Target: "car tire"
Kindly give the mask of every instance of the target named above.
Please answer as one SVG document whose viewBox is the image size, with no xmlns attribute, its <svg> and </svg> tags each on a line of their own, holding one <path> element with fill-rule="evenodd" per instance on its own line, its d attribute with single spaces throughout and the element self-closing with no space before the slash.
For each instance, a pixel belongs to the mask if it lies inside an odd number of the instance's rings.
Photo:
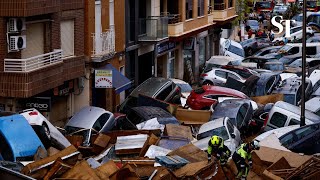
<svg viewBox="0 0 320 180">
<path fill-rule="evenodd" d="M 49 148 L 51 145 L 51 136 L 50 131 L 46 123 L 43 123 L 41 127 L 39 129 L 38 135 L 41 141 L 45 147 L 45 148 Z"/>
<path fill-rule="evenodd" d="M 204 81 L 202 85 L 214 85 L 213 82 L 209 81 Z"/>
</svg>

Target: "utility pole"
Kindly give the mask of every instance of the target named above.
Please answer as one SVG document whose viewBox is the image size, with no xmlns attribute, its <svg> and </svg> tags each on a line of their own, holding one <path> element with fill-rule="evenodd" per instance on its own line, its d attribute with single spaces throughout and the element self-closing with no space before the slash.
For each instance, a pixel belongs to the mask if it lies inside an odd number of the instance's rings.
<svg viewBox="0 0 320 180">
<path fill-rule="evenodd" d="M 301 101 L 301 111 L 300 124 L 301 128 L 303 126 L 305 126 L 305 92 L 306 74 L 306 26 L 307 12 L 306 14 L 307 9 L 306 6 L 307 2 L 306 1 L 308 0 L 303 0 L 303 10 L 302 8 L 303 14 L 303 27 L 302 31 L 303 35 L 302 40 L 302 78 Z"/>
</svg>

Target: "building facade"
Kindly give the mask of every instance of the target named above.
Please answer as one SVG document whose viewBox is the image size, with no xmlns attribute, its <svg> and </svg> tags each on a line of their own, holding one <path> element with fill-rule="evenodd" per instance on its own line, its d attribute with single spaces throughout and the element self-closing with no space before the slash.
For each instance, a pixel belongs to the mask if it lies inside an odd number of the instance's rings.
<svg viewBox="0 0 320 180">
<path fill-rule="evenodd" d="M 127 66 L 126 71 L 127 77 L 131 79 L 137 85 L 152 76 L 183 79 L 191 84 L 197 82 L 201 70 L 205 62 L 213 55 L 219 54 L 219 44 L 222 28 L 231 28 L 231 23 L 237 16 L 235 13 L 235 0 L 179 0 L 175 1 L 163 0 L 135 0 L 137 1 L 126 0 L 126 62 Z"/>
<path fill-rule="evenodd" d="M 86 10 L 85 19 L 85 53 L 88 58 L 86 64 L 86 79 L 85 81 L 86 93 L 83 98 L 89 99 L 89 104 L 103 108 L 112 112 L 115 112 L 117 107 L 125 97 L 124 90 L 128 89 L 131 85 L 131 82 L 124 76 L 125 72 L 125 21 L 124 17 L 125 11 L 124 12 L 125 7 L 124 0 L 87 0 L 85 3 Z M 98 71 L 112 71 L 112 86 L 107 88 L 103 87 L 97 87 L 96 83 L 99 79 L 96 73 Z"/>
<path fill-rule="evenodd" d="M 84 41 L 82 37 L 84 36 L 84 0 L 78 0 L 60 1 L 58 0 L 4 0 L 0 2 L 0 110 L 6 111 L 19 111 L 28 108 L 36 108 L 42 111 L 47 118 L 56 125 L 62 125 L 77 109 L 77 105 L 80 99 L 78 95 L 82 90 L 81 80 L 84 75 L 85 66 L 84 45 Z"/>
</svg>

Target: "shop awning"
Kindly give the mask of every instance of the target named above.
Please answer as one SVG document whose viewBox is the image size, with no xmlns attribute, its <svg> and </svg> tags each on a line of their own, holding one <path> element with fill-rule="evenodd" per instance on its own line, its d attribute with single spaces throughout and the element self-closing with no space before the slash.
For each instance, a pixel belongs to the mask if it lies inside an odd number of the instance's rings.
<svg viewBox="0 0 320 180">
<path fill-rule="evenodd" d="M 115 89 L 115 92 L 118 94 L 130 88 L 132 84 L 130 80 L 119 72 L 117 69 L 110 64 L 108 64 L 102 68 L 100 68 L 98 69 L 105 70 L 112 70 L 112 84 Z"/>
</svg>

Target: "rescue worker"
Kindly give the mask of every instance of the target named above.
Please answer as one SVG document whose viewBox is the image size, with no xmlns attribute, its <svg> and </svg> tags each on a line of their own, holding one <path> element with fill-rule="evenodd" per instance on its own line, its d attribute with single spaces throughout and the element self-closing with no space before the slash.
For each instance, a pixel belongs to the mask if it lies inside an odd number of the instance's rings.
<svg viewBox="0 0 320 180">
<path fill-rule="evenodd" d="M 208 162 L 212 161 L 211 160 L 211 157 L 213 153 L 216 154 L 217 159 L 219 160 L 221 165 L 223 166 L 227 163 L 229 156 L 230 158 L 231 152 L 228 147 L 224 145 L 224 141 L 220 136 L 214 135 L 213 135 L 209 141 L 208 144 L 208 151 L 207 149 L 208 157 Z"/>
<path fill-rule="evenodd" d="M 237 178 L 246 179 L 247 176 L 249 171 L 249 167 L 251 170 L 252 166 L 252 159 L 251 154 L 253 150 L 259 150 L 260 148 L 258 141 L 254 140 L 249 143 L 245 143 L 241 144 L 238 148 L 234 154 L 233 152 L 232 158 L 234 162 L 236 165 L 238 171 Z M 246 161 L 247 159 L 248 163 Z"/>
</svg>

